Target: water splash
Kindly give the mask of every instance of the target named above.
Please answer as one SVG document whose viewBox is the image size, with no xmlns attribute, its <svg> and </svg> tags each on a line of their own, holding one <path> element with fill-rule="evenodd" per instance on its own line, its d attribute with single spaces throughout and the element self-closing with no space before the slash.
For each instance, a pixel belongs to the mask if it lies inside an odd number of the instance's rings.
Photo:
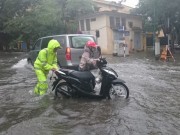
<svg viewBox="0 0 180 135">
<path fill-rule="evenodd" d="M 15 69 L 21 68 L 24 68 L 27 64 L 28 66 L 27 59 L 23 59 L 19 61 L 17 61 L 19 62 L 15 64 L 11 67 Z"/>
<path fill-rule="evenodd" d="M 32 65 L 30 64 L 28 64 L 27 59 L 22 59 L 20 60 L 15 64 L 11 67 L 14 69 L 23 69 L 21 68 L 29 69 L 33 70 L 34 69 Z"/>
</svg>

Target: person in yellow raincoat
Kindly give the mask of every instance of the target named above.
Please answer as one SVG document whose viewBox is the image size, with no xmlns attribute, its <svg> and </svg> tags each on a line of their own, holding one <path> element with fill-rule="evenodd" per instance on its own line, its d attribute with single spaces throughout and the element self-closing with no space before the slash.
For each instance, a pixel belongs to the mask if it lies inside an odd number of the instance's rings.
<svg viewBox="0 0 180 135">
<path fill-rule="evenodd" d="M 61 48 L 61 47 L 60 43 L 56 40 L 53 39 L 49 41 L 48 46 L 48 47 L 41 50 L 38 55 L 35 62 L 34 63 L 34 67 L 38 82 L 34 89 L 34 93 L 38 95 L 42 95 L 46 93 L 48 89 L 47 76 L 50 70 L 54 70 L 52 71 L 58 70 L 57 59 L 57 49 Z"/>
</svg>

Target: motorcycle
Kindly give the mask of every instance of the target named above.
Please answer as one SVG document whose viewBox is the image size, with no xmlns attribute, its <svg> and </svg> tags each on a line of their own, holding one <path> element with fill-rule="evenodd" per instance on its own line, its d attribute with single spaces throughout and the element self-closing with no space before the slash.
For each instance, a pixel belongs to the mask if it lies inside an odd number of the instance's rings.
<svg viewBox="0 0 180 135">
<path fill-rule="evenodd" d="M 52 85 L 53 85 L 52 91 L 55 90 L 55 97 L 59 97 L 63 96 L 68 97 L 84 97 L 98 99 L 113 99 L 119 97 L 126 99 L 129 97 L 129 90 L 124 81 L 118 78 L 118 74 L 111 68 L 106 66 L 108 64 L 107 63 L 106 59 L 101 57 L 97 62 L 97 66 L 101 74 L 101 78 L 98 83 L 101 85 L 99 93 L 94 92 L 94 90 L 96 83 L 97 77 L 96 79 L 90 71 L 83 71 L 85 72 L 67 69 L 62 69 L 53 72 L 56 74 L 55 80 Z"/>
</svg>

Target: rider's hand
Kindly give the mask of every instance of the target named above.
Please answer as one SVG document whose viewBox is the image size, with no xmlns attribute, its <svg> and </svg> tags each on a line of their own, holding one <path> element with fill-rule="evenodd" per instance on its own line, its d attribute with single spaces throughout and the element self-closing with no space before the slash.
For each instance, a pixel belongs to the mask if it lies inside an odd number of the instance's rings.
<svg viewBox="0 0 180 135">
<path fill-rule="evenodd" d="M 93 62 L 93 65 L 96 65 L 96 60 L 93 60 L 92 64 Z"/>
<path fill-rule="evenodd" d="M 98 57 L 97 61 L 101 61 Z"/>
<path fill-rule="evenodd" d="M 96 59 L 93 60 L 95 61 L 100 61 L 100 59 L 98 58 Z"/>
<path fill-rule="evenodd" d="M 54 72 L 58 69 L 55 68 L 50 69 Z"/>
</svg>

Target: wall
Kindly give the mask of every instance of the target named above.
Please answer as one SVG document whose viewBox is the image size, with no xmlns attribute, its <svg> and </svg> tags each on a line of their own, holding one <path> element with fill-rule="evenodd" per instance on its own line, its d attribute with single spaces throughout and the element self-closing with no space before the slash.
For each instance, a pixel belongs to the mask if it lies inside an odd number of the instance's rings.
<svg viewBox="0 0 180 135">
<path fill-rule="evenodd" d="M 133 49 L 134 51 L 134 32 L 138 31 L 129 27 L 129 23 L 127 22 L 133 22 L 133 27 L 138 28 L 139 28 L 138 32 L 140 32 L 141 36 L 141 49 L 139 50 L 142 50 L 146 47 L 144 46 L 143 45 L 143 36 L 141 32 L 142 28 L 142 21 L 141 17 L 137 16 L 130 15 L 132 16 L 126 16 L 126 27 L 127 29 L 130 33 L 130 35 L 125 37 L 125 40 L 128 46 L 130 53 Z M 93 0 L 96 4 L 96 6 L 102 8 L 99 8 L 99 12 L 104 11 L 116 11 L 122 13 L 130 14 L 130 10 L 133 8 L 123 5 L 118 5 L 118 3 L 109 2 L 102 0 Z M 112 53 L 113 51 L 114 40 L 113 37 L 113 31 L 108 27 L 110 27 L 109 22 L 109 18 L 107 15 L 106 19 L 107 25 L 106 29 L 107 33 L 107 48 L 106 50 L 104 45 L 103 51 L 106 53 Z M 101 38 L 99 39 L 101 43 L 103 42 Z"/>
<path fill-rule="evenodd" d="M 95 36 L 96 38 L 96 34 L 95 31 L 98 30 L 99 30 L 100 36 L 101 37 L 97 38 L 97 42 L 100 47 L 101 45 L 102 53 L 108 53 L 108 39 L 107 32 L 108 34 L 107 27 L 107 19 L 106 15 L 103 15 L 101 16 L 89 18 L 90 20 L 95 19 L 97 20 L 93 21 L 90 21 L 90 26 L 91 30 L 89 31 L 87 31 L 86 26 L 85 19 L 84 21 L 85 31 L 81 31 L 85 34 L 90 34 Z M 80 26 L 80 22 L 79 24 L 79 28 L 81 28 Z"/>
<path fill-rule="evenodd" d="M 146 46 L 144 46 L 143 41 L 143 36 L 141 31 L 142 29 L 142 21 L 140 17 L 135 17 L 131 16 L 129 17 L 130 16 L 126 17 L 126 28 L 127 28 L 126 30 L 130 32 L 130 35 L 129 36 L 125 36 L 125 41 L 128 47 L 130 53 L 131 52 L 134 50 L 134 32 L 136 32 L 136 30 L 132 30 L 129 26 L 128 22 L 133 22 L 133 26 L 138 28 L 139 27 L 138 33 L 139 32 L 141 37 L 141 41 L 140 42 L 141 46 L 140 50 L 146 49 Z M 110 23 L 109 16 L 106 16 L 106 21 L 107 27 L 106 25 L 107 38 L 103 38 L 106 37 L 105 32 L 104 35 L 100 37 L 99 42 L 104 42 L 103 44 L 107 44 L 107 46 L 105 46 L 102 48 L 104 53 L 108 54 L 112 54 L 113 52 L 114 46 L 114 42 L 113 31 L 110 27 Z M 100 23 L 102 23 L 104 18 L 103 17 Z M 106 40 L 107 43 L 105 43 Z"/>
<path fill-rule="evenodd" d="M 107 40 L 108 42 L 107 32 L 108 34 L 107 29 L 107 21 L 106 21 L 107 19 L 105 15 L 100 16 L 96 17 L 96 21 L 92 22 L 91 23 L 91 31 L 90 33 L 94 35 L 95 35 L 95 30 L 99 30 L 100 36 L 97 40 L 99 46 L 100 44 L 102 51 L 102 53 L 106 53 L 107 51 L 108 45 Z"/>
<path fill-rule="evenodd" d="M 143 50 L 145 47 L 143 45 L 143 41 L 142 26 L 142 21 L 140 17 L 139 16 L 135 16 L 133 17 L 132 15 L 130 18 L 129 16 L 126 20 L 127 30 L 130 31 L 130 35 L 128 41 L 129 39 L 128 43 L 129 41 L 128 45 L 130 46 L 128 46 L 130 50 L 130 53 L 134 48 L 134 32 L 140 32 L 141 36 L 141 49 L 139 50 Z M 129 22 L 133 22 L 133 27 L 131 28 L 130 29 Z"/>
<path fill-rule="evenodd" d="M 95 3 L 97 7 L 101 7 L 99 10 L 99 12 L 104 11 L 113 11 L 113 10 L 121 13 L 125 13 L 130 14 L 130 9 L 132 9 L 132 7 L 130 7 L 123 5 L 118 5 L 118 3 L 113 2 L 109 2 L 102 0 L 93 0 Z"/>
<path fill-rule="evenodd" d="M 108 46 L 105 52 L 107 54 L 112 54 L 113 53 L 114 45 L 113 31 L 112 30 L 110 27 L 110 23 L 109 16 L 106 16 L 107 28 L 107 46 Z"/>
<path fill-rule="evenodd" d="M 95 31 L 98 30 L 99 30 L 100 34 L 100 37 L 96 40 L 98 41 L 98 45 L 100 45 L 102 50 L 102 53 L 107 54 L 111 54 L 113 53 L 114 43 L 113 31 L 110 27 L 110 22 L 109 17 L 108 15 L 104 15 L 100 14 L 102 15 L 97 15 L 96 17 L 92 17 L 88 18 L 92 20 L 93 18 L 97 19 L 95 21 L 91 21 L 90 24 L 90 26 L 91 30 L 89 32 L 85 27 L 85 31 L 82 33 L 91 34 L 95 36 Z M 127 16 L 125 15 L 122 16 L 126 18 L 126 31 L 127 29 L 130 33 L 130 35 L 125 37 L 126 45 L 127 43 L 130 52 L 134 50 L 134 32 L 136 31 L 140 32 L 142 41 L 140 50 L 142 50 L 146 47 L 143 47 L 143 43 L 142 28 L 142 21 L 140 17 L 138 16 L 128 15 L 127 13 Z M 130 29 L 129 22 L 133 22 L 133 27 L 131 28 Z M 84 21 L 84 25 L 86 28 L 85 19 Z M 119 14 L 119 17 L 121 17 L 121 14 Z M 137 30 L 133 29 L 136 28 Z M 116 15 L 117 17 L 117 12 Z"/>
<path fill-rule="evenodd" d="M 135 17 L 132 16 L 130 17 L 128 17 L 126 21 L 128 22 L 126 23 L 131 22 L 133 22 L 133 27 L 138 27 L 142 29 L 142 21 L 140 17 L 138 16 L 133 16 Z M 130 29 L 129 25 L 127 23 L 128 29 Z"/>
</svg>

